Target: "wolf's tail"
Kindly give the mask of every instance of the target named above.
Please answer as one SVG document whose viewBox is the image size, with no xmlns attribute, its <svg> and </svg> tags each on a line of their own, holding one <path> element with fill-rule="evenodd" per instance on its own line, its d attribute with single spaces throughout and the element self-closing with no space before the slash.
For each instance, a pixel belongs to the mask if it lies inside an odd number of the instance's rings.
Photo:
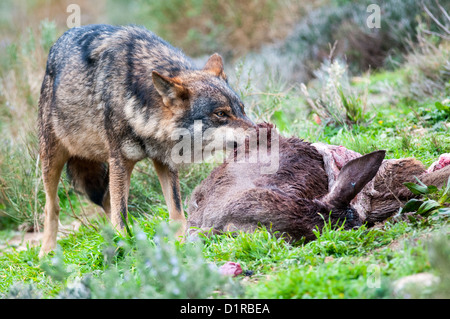
<svg viewBox="0 0 450 319">
<path fill-rule="evenodd" d="M 88 160 L 77 157 L 71 157 L 67 163 L 67 173 L 76 191 L 87 195 L 90 200 L 96 204 L 104 208 L 105 193 L 107 195 L 109 180 L 109 169 L 106 163 Z"/>
</svg>

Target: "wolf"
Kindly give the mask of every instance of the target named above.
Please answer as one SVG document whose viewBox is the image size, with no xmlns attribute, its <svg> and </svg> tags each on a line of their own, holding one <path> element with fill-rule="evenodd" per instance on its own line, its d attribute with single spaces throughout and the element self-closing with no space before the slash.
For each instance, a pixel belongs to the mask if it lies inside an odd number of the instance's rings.
<svg viewBox="0 0 450 319">
<path fill-rule="evenodd" d="M 203 130 L 211 128 L 249 129 L 254 125 L 245 112 L 243 102 L 228 83 L 221 56 L 216 53 L 209 58 L 203 68 L 197 68 L 189 57 L 144 27 L 134 26 L 89 25 L 70 29 L 63 34 L 50 49 L 40 95 L 38 118 L 40 157 L 46 198 L 43 241 L 40 254 L 44 255 L 55 248 L 59 217 L 58 183 L 65 164 L 74 189 L 86 193 L 90 200 L 104 209 L 114 227 L 123 229 L 126 218 L 131 174 L 136 163 L 146 157 L 152 160 L 161 185 L 171 221 L 176 221 L 181 224 L 179 235 L 184 232 L 186 221 L 181 201 L 178 171 L 179 166 L 171 160 L 171 150 L 176 140 L 172 136 L 179 127 L 191 131 L 194 122 L 201 121 Z"/>
</svg>

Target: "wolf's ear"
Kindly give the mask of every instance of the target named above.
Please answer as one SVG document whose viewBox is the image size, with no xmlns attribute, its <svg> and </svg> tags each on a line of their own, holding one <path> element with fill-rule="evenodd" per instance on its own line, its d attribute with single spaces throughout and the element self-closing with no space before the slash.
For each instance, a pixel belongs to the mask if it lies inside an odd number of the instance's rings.
<svg viewBox="0 0 450 319">
<path fill-rule="evenodd" d="M 204 71 L 214 75 L 226 81 L 227 80 L 227 76 L 224 72 L 223 61 L 221 56 L 217 53 L 215 53 L 209 58 L 204 67 L 203 70 Z"/>
<path fill-rule="evenodd" d="M 162 75 L 156 71 L 152 71 L 152 78 L 154 86 L 157 91 L 161 96 L 164 104 L 168 107 L 184 105 L 189 98 L 189 92 L 187 88 L 179 81 L 173 78 L 170 78 Z"/>
<path fill-rule="evenodd" d="M 350 161 L 342 168 L 335 183 L 329 193 L 325 196 L 323 200 L 335 207 L 339 208 L 348 206 L 352 200 L 377 173 L 385 156 L 385 150 L 379 150 L 381 151 L 376 151 Z"/>
</svg>

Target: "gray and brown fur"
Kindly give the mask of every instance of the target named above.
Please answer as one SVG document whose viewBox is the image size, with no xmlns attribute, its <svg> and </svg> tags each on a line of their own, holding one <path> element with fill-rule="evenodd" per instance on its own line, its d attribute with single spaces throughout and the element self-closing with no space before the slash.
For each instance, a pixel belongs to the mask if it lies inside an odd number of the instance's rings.
<svg viewBox="0 0 450 319">
<path fill-rule="evenodd" d="M 40 152 L 46 197 L 44 235 L 41 255 L 55 248 L 59 211 L 57 193 L 58 182 L 63 168 L 66 162 L 68 175 L 72 178 L 75 188 L 86 193 L 93 202 L 102 206 L 111 217 L 112 224 L 121 230 L 124 225 L 120 212 L 126 216 L 131 173 L 135 164 L 146 157 L 152 159 L 161 184 L 171 220 L 179 221 L 184 227 L 186 222 L 182 207 L 177 168 L 170 156 L 172 147 L 178 140 L 172 140 L 172 134 L 178 127 L 192 131 L 194 120 L 202 120 L 203 129 L 218 127 L 230 127 L 247 129 L 254 124 L 245 115 L 242 103 L 237 95 L 228 85 L 221 57 L 217 54 L 212 55 L 203 68 L 197 68 L 182 52 L 144 28 L 133 26 L 90 25 L 67 30 L 50 49 L 39 102 L 39 130 Z"/>
<path fill-rule="evenodd" d="M 343 225 L 346 230 L 366 222 L 370 225 L 383 220 L 395 213 L 404 202 L 414 196 L 402 183 L 414 180 L 414 176 L 420 176 L 425 183 L 442 186 L 450 174 L 450 166 L 436 172 L 425 174 L 425 167 L 415 159 L 384 160 L 385 151 L 377 151 L 352 160 L 343 166 L 335 182 L 330 187 L 328 174 L 325 168 L 324 158 L 313 145 L 298 138 L 286 138 L 279 135 L 279 168 L 276 174 L 261 175 L 258 163 L 242 163 L 230 161 L 217 167 L 192 193 L 188 210 L 188 234 L 192 235 L 198 232 L 252 231 L 261 226 L 283 235 L 290 240 L 311 240 L 315 238 L 313 231 L 317 227 L 320 231 L 329 218 L 332 225 Z M 271 129 L 272 125 L 264 123 L 257 126 Z M 355 198 L 357 194 L 363 195 L 361 201 L 357 202 Z M 274 128 L 270 134 L 276 134 Z M 361 215 L 360 209 L 365 209 Z"/>
</svg>

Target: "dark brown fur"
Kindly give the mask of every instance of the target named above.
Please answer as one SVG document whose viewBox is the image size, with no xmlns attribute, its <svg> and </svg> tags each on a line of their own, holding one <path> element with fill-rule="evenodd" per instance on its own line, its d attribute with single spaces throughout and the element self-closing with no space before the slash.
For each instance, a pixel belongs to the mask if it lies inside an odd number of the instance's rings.
<svg viewBox="0 0 450 319">
<path fill-rule="evenodd" d="M 229 162 L 218 166 L 192 193 L 189 208 L 188 226 L 190 234 L 200 231 L 208 231 L 212 229 L 216 232 L 239 230 L 254 231 L 259 225 L 280 233 L 293 240 L 305 239 L 310 240 L 315 238 L 313 231 L 316 227 L 320 230 L 329 217 L 333 225 L 345 223 L 344 228 L 349 229 L 365 222 L 370 226 L 391 216 L 408 200 L 415 197 L 402 183 L 415 181 L 415 175 L 426 184 L 440 187 L 447 181 L 450 174 L 450 167 L 428 174 L 423 164 L 414 159 L 386 160 L 382 161 L 385 152 L 375 152 L 355 159 L 347 163 L 341 170 L 336 181 L 330 190 L 322 156 L 310 143 L 294 138 L 285 138 L 280 136 L 279 145 L 280 158 L 279 169 L 276 174 L 261 175 L 258 168 L 259 164 Z M 267 124 L 260 124 L 259 127 L 267 127 Z"/>
<path fill-rule="evenodd" d="M 189 207 L 188 227 L 194 227 L 206 230 L 225 231 L 240 230 L 251 231 L 260 225 L 275 232 L 279 232 L 294 240 L 304 239 L 309 240 L 314 238 L 313 230 L 317 226 L 320 230 L 329 217 L 333 224 L 341 224 L 345 221 L 345 228 L 348 229 L 362 224 L 358 215 L 350 206 L 350 201 L 363 186 L 374 176 L 385 153 L 373 154 L 373 168 L 366 169 L 364 176 L 359 176 L 361 184 L 350 188 L 348 183 L 338 179 L 338 189 L 334 192 L 338 194 L 348 190 L 350 195 L 342 201 L 339 196 L 325 197 L 329 193 L 328 182 L 321 155 L 308 143 L 296 138 L 279 138 L 279 170 L 274 174 L 260 175 L 259 170 L 259 164 L 229 162 L 218 167 L 194 190 Z M 357 162 L 353 162 L 353 172 L 363 167 Z M 347 178 L 346 182 L 353 180 L 358 181 L 352 172 Z M 259 126 L 267 127 L 267 123 Z"/>
</svg>

